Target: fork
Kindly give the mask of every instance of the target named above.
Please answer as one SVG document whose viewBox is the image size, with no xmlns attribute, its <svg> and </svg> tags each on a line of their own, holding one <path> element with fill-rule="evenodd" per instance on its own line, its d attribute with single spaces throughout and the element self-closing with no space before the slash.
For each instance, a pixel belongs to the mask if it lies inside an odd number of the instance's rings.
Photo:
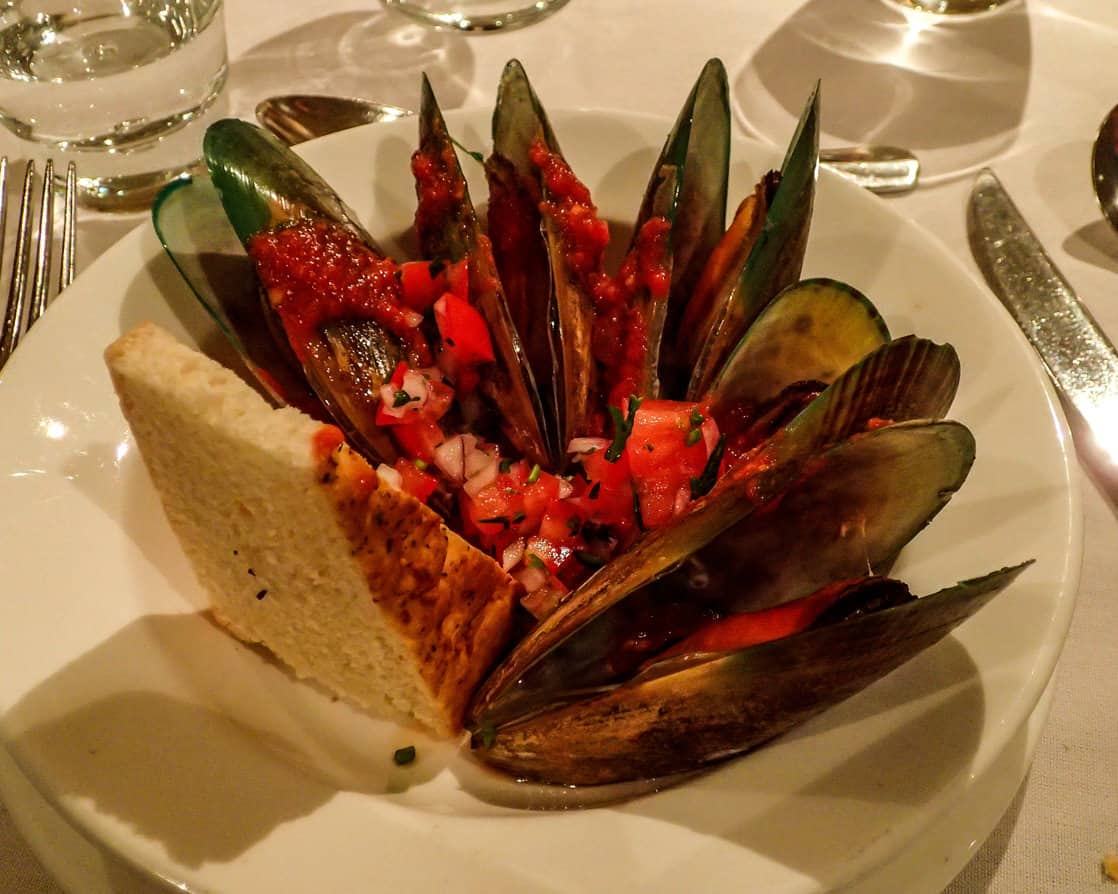
<svg viewBox="0 0 1118 894">
<path fill-rule="evenodd" d="M 52 253 L 55 236 L 54 191 L 54 163 L 49 159 L 45 162 L 38 203 L 38 216 L 34 215 L 35 163 L 29 160 L 24 172 L 12 257 L 7 300 L 0 336 L 0 369 L 4 365 L 24 334 L 41 316 L 51 298 L 71 283 L 75 273 L 75 213 L 76 173 L 74 163 L 69 162 L 65 182 L 63 215 L 60 232 L 61 255 L 58 273 L 51 283 Z M 8 158 L 0 158 L 0 257 L 3 257 L 8 207 Z"/>
</svg>

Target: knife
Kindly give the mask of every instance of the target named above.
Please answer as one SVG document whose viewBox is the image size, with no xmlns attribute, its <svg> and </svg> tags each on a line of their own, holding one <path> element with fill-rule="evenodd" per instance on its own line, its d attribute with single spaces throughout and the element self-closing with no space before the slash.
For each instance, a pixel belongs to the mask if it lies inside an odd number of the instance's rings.
<svg viewBox="0 0 1118 894">
<path fill-rule="evenodd" d="M 1030 228 L 993 172 L 985 168 L 976 178 L 968 203 L 967 230 L 972 252 L 991 289 L 1005 305 L 1036 350 L 1066 403 L 1073 408 L 1094 437 L 1094 449 L 1080 441 L 1080 449 L 1111 486 L 1118 480 L 1118 352 L 1087 311 Z"/>
</svg>

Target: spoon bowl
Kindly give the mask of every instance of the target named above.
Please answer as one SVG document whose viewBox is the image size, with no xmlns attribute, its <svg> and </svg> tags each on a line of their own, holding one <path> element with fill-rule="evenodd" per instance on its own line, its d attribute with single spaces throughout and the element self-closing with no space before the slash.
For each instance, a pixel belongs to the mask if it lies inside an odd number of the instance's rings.
<svg viewBox="0 0 1118 894">
<path fill-rule="evenodd" d="M 363 125 L 393 120 L 413 114 L 410 110 L 356 98 L 303 94 L 291 94 L 267 98 L 256 106 L 255 115 L 260 124 L 289 146 L 340 131 Z"/>
<path fill-rule="evenodd" d="M 256 108 L 256 116 L 261 125 L 287 144 L 292 145 L 357 126 L 396 119 L 413 114 L 410 110 L 358 98 L 298 94 L 276 96 L 264 100 Z M 896 194 L 912 190 L 918 183 L 920 165 L 918 160 L 909 150 L 886 146 L 860 146 L 828 149 L 820 151 L 820 163 L 865 188 L 879 194 Z"/>
<path fill-rule="evenodd" d="M 1118 231 L 1118 105 L 1111 109 L 1102 122 L 1092 150 L 1092 180 L 1094 190 L 1103 214 L 1114 229 Z"/>
</svg>

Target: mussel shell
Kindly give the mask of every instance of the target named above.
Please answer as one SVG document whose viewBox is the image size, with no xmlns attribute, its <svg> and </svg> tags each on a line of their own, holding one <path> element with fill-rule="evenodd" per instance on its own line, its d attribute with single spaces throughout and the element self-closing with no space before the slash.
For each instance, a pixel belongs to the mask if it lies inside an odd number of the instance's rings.
<svg viewBox="0 0 1118 894">
<path fill-rule="evenodd" d="M 686 656 L 657 663 L 627 683 L 602 694 L 474 734 L 473 745 L 477 758 L 518 778 L 567 785 L 594 785 L 633 779 L 660 777 L 697 768 L 748 751 L 854 694 L 940 640 L 1010 584 L 1029 562 L 973 579 L 906 604 L 734 652 Z"/>
<path fill-rule="evenodd" d="M 507 305 L 488 239 L 482 234 L 455 149 L 429 80 L 423 76 L 420 115 L 420 153 L 439 159 L 449 167 L 446 173 L 456 184 L 456 199 L 444 218 L 437 223 L 416 218 L 421 251 L 428 259 L 457 261 L 468 255 L 470 301 L 486 321 L 497 360 L 482 373 L 481 390 L 496 408 L 501 429 L 517 451 L 533 462 L 549 463 L 549 442 L 542 402 L 527 358 Z"/>
<path fill-rule="evenodd" d="M 314 169 L 280 141 L 259 127 L 237 119 L 223 119 L 209 126 L 203 141 L 204 159 L 234 230 L 245 245 L 257 233 L 301 218 L 326 218 L 354 232 L 376 253 L 383 254 L 372 237 L 359 222 L 356 215 Z"/>
<path fill-rule="evenodd" d="M 286 341 L 277 341 L 261 312 L 258 280 L 209 178 L 197 177 L 192 179 L 175 181 L 163 190 L 154 203 L 152 214 L 154 229 L 164 249 L 196 298 L 210 315 L 267 394 L 275 403 L 292 405 L 317 418 L 326 419 L 328 414 L 308 384 Z"/>
<path fill-rule="evenodd" d="M 809 97 L 782 165 L 780 182 L 760 233 L 739 276 L 727 277 L 722 294 L 712 305 L 708 317 L 701 322 L 696 336 L 699 342 L 687 390 L 688 397 L 692 400 L 705 393 L 748 327 L 773 297 L 800 278 L 811 220 L 819 149 L 819 89 L 818 84 Z"/>
<path fill-rule="evenodd" d="M 233 231 L 246 247 L 255 235 L 302 219 L 325 219 L 352 232 L 375 254 L 384 254 L 343 201 L 316 171 L 285 145 L 260 128 L 237 119 L 224 119 L 210 126 L 204 139 L 204 157 Z M 294 362 L 296 354 L 302 358 L 302 371 L 311 388 L 352 442 L 374 460 L 391 462 L 399 455 L 390 436 L 374 422 L 381 387 L 404 352 L 398 340 L 371 319 L 346 319 L 333 321 L 302 346 L 291 346 L 279 317 L 261 288 L 259 292 L 259 328 L 268 328 L 281 353 Z"/>
<path fill-rule="evenodd" d="M 875 433 L 888 432 L 890 442 L 909 430 L 923 438 L 930 429 L 925 423 L 908 422 L 859 434 L 821 456 L 816 463 L 808 463 L 801 476 L 781 494 L 778 502 L 750 515 L 702 549 L 678 572 L 653 585 L 666 588 L 695 587 L 695 597 L 715 602 L 721 610 L 734 613 L 760 610 L 810 593 L 828 583 L 865 573 L 886 574 L 900 552 L 941 510 L 964 481 L 974 461 L 975 445 L 969 430 L 955 422 L 939 422 L 936 428 L 943 437 L 900 451 Z M 884 451 L 880 459 L 867 461 L 866 453 L 876 447 Z"/>
<path fill-rule="evenodd" d="M 591 339 L 594 314 L 591 299 L 567 268 L 562 237 L 554 220 L 541 215 L 538 204 L 548 197 L 540 170 L 528 156 L 536 141 L 561 158 L 563 154 L 545 111 L 518 59 L 507 62 L 501 78 L 492 120 L 493 151 L 485 166 L 490 189 L 489 232 L 509 307 L 524 346 L 548 421 L 553 459 L 558 460 L 572 437 L 590 434 L 596 384 Z M 514 204 L 516 219 L 506 233 L 501 204 Z"/>
<path fill-rule="evenodd" d="M 853 286 L 832 279 L 816 278 L 802 281 L 783 290 L 761 313 L 749 328 L 714 381 L 707 395 L 716 417 L 720 408 L 735 404 L 747 407 L 763 405 L 797 382 L 812 381 L 828 384 L 858 361 L 889 340 L 888 328 L 873 304 Z"/>
<path fill-rule="evenodd" d="M 706 63 L 687 98 L 654 166 L 635 225 L 634 238 L 644 223 L 657 212 L 654 206 L 663 180 L 671 173 L 678 181 L 678 193 L 672 211 L 671 249 L 672 259 L 672 280 L 662 327 L 669 337 L 661 340 L 657 371 L 664 396 L 679 397 L 690 371 L 686 351 L 681 352 L 675 337 L 686 304 L 712 251 L 722 237 L 725 225 L 729 173 L 731 124 L 729 105 L 729 87 L 725 67 L 720 59 L 711 59 Z"/>
<path fill-rule="evenodd" d="M 652 217 L 663 216 L 671 222 L 670 245 L 671 284 L 666 301 L 642 302 L 642 313 L 648 322 L 649 368 L 645 377 L 651 389 L 648 396 L 677 395 L 689 371 L 686 358 L 679 355 L 674 337 L 663 339 L 664 332 L 675 333 L 687 301 L 713 248 L 718 244 L 724 230 L 727 200 L 731 133 L 728 78 L 721 59 L 707 61 L 681 109 L 651 173 L 635 223 L 632 250 L 643 225 Z"/>
</svg>

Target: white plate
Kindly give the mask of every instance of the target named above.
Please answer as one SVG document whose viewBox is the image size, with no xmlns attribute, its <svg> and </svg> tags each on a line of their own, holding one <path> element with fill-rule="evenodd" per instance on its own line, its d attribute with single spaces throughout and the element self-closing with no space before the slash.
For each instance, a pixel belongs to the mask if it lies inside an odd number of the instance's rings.
<svg viewBox="0 0 1118 894">
<path fill-rule="evenodd" d="M 184 886 L 215 891 L 430 890 L 443 883 L 465 891 L 739 890 L 743 878 L 756 890 L 811 892 L 851 883 L 898 854 L 981 777 L 1030 714 L 1051 674 L 1070 617 L 1081 556 L 1079 512 L 1062 418 L 1038 365 L 1004 313 L 936 242 L 884 204 L 833 177 L 821 176 L 806 273 L 846 279 L 874 298 L 896 336 L 911 331 L 957 346 L 964 378 L 953 414 L 976 433 L 980 452 L 970 479 L 936 521 L 907 548 L 897 569 L 919 594 L 1027 557 L 1038 559 L 1022 579 L 951 637 L 876 685 L 777 742 L 683 786 L 612 807 L 546 812 L 516 809 L 536 795 L 478 772 L 451 748 L 368 717 L 293 679 L 264 655 L 235 642 L 206 620 L 203 597 L 168 528 L 121 417 L 99 357 L 103 346 L 133 324 L 150 317 L 222 356 L 224 347 L 145 227 L 130 235 L 86 272 L 31 334 L 0 378 L 3 598 L 0 602 L 0 733 L 19 766 L 69 819 L 130 861 Z M 415 202 L 407 166 L 416 124 L 404 121 L 345 133 L 306 147 L 306 155 L 389 244 L 406 231 Z M 553 116 L 569 158 L 609 218 L 630 220 L 669 122 L 587 111 Z M 736 147 L 735 194 L 742 194 L 777 157 L 768 149 L 743 143 Z M 466 145 L 485 145 L 488 111 L 447 116 Z M 421 757 L 410 769 L 393 767 L 392 751 L 413 742 Z"/>
</svg>

